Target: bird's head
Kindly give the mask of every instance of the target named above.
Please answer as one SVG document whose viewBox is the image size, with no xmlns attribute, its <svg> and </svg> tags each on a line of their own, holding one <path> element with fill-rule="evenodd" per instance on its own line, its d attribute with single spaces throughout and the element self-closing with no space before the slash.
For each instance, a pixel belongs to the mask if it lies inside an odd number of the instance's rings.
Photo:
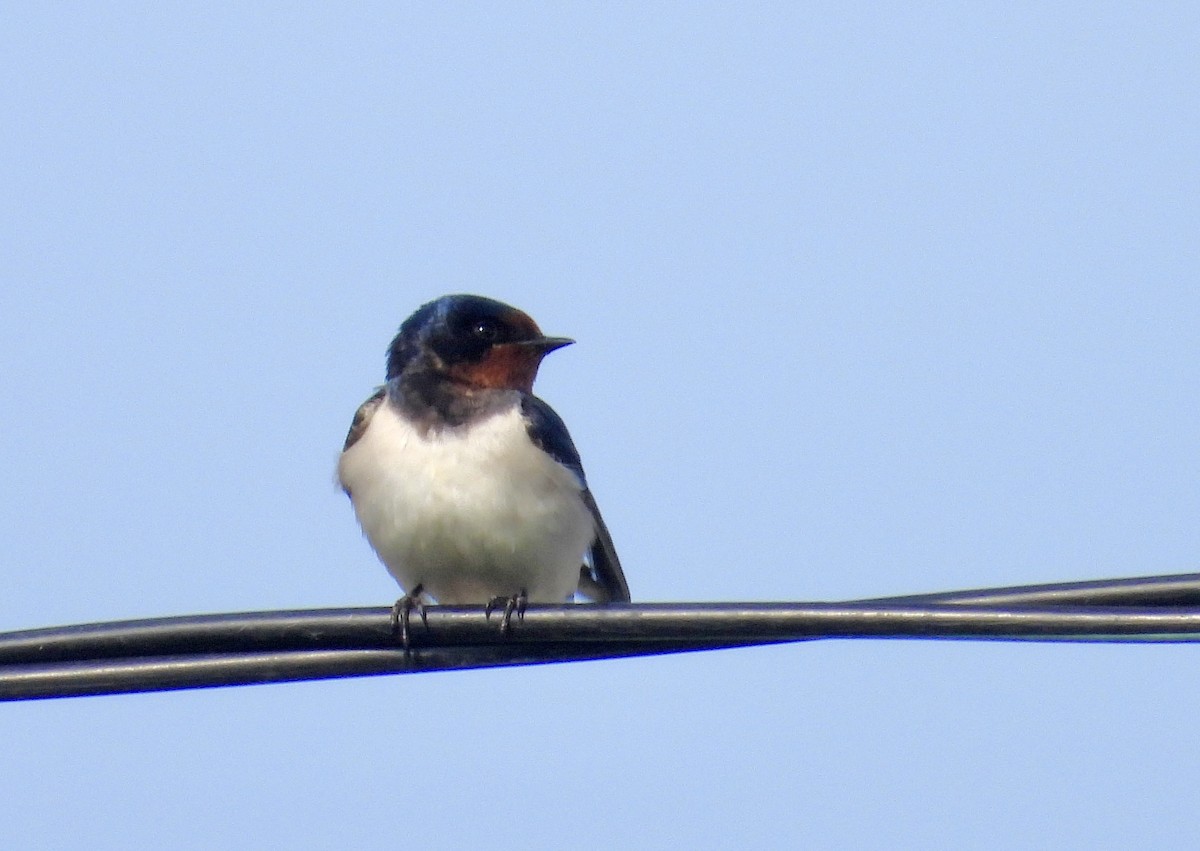
<svg viewBox="0 0 1200 851">
<path fill-rule="evenodd" d="M 402 324 L 388 351 L 387 376 L 389 381 L 411 371 L 431 372 L 448 380 L 474 388 L 531 391 L 541 359 L 551 351 L 573 343 L 572 339 L 545 336 L 528 314 L 501 302 L 475 295 L 447 295 L 423 305 Z"/>
</svg>

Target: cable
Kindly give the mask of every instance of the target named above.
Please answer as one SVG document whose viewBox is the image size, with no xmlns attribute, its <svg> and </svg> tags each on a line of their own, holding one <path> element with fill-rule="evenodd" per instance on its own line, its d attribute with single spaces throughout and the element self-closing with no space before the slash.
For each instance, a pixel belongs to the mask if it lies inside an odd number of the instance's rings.
<svg viewBox="0 0 1200 851">
<path fill-rule="evenodd" d="M 0 634 L 0 700 L 73 696 L 547 663 L 694 651 L 825 638 L 897 638 L 1111 642 L 1200 642 L 1200 574 L 963 591 L 838 603 L 738 603 L 530 606 L 525 617 L 502 635 L 496 618 L 486 619 L 478 607 L 428 607 L 428 627 L 415 621 L 409 650 L 397 646 L 388 608 L 344 609 L 193 616 L 83 625 Z"/>
</svg>

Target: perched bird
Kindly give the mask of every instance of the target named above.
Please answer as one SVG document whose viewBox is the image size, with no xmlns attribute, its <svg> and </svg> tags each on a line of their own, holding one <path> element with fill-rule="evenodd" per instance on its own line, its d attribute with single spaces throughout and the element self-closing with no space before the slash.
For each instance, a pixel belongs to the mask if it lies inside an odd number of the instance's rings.
<svg viewBox="0 0 1200 851">
<path fill-rule="evenodd" d="M 337 467 L 338 481 L 350 499 L 365 536 L 405 593 L 393 613 L 403 617 L 406 642 L 408 612 L 432 598 L 442 604 L 505 604 L 504 629 L 514 608 L 521 614 L 527 601 L 561 603 L 578 593 L 597 602 L 630 601 L 629 590 L 610 536 L 587 484 L 577 451 L 561 418 L 531 392 L 543 356 L 574 341 L 545 335 L 526 313 L 497 301 L 474 295 L 447 295 L 423 305 L 401 325 L 387 352 L 386 382 L 356 412 Z"/>
</svg>

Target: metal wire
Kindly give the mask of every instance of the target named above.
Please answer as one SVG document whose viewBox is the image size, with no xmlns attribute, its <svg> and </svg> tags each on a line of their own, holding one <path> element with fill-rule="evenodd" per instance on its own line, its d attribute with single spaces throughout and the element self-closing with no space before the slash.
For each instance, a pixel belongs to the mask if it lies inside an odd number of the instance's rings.
<svg viewBox="0 0 1200 851">
<path fill-rule="evenodd" d="M 82 625 L 0 634 L 0 701 L 534 664 L 683 652 L 827 638 L 898 638 L 1112 642 L 1200 642 L 1200 573 L 915 595 L 840 603 L 750 603 L 530 606 L 524 618 L 502 635 L 497 618 L 486 619 L 479 608 L 429 607 L 427 626 L 414 619 L 409 649 L 398 646 L 388 608 L 342 609 L 196 616 Z"/>
</svg>

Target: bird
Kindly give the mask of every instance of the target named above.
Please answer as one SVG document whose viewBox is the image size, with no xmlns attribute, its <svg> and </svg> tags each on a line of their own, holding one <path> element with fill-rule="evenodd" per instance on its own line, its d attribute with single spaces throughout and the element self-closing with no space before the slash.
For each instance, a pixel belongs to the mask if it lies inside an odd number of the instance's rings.
<svg viewBox="0 0 1200 851">
<path fill-rule="evenodd" d="M 578 596 L 595 603 L 630 602 L 630 592 L 611 537 L 588 485 L 578 452 L 563 421 L 548 404 L 533 394 L 533 383 L 544 356 L 575 341 L 545 335 L 528 314 L 505 303 L 478 295 L 452 294 L 424 303 L 402 323 L 387 350 L 385 382 L 356 410 L 337 465 L 337 481 L 350 500 L 365 537 L 404 593 L 393 608 L 393 624 L 408 645 L 409 612 L 416 609 L 424 621 L 426 602 L 455 605 L 484 604 L 487 615 L 503 603 L 502 631 L 508 631 L 513 611 L 522 619 L 527 603 L 564 603 Z"/>
</svg>

